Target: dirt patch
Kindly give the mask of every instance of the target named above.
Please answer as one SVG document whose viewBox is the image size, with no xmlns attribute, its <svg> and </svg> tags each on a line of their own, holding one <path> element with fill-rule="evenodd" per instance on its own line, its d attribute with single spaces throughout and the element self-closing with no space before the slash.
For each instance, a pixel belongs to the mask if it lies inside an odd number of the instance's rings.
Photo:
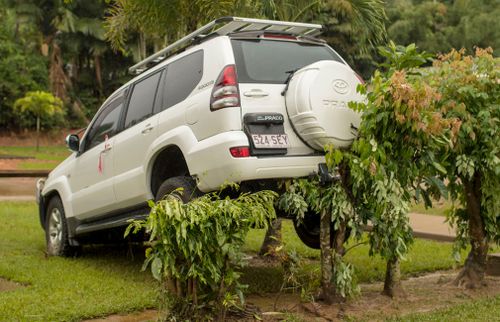
<svg viewBox="0 0 500 322">
<path fill-rule="evenodd" d="M 26 159 L 22 160 L 23 159 L 0 159 L 0 169 L 5 170 L 14 170 L 18 169 L 19 164 L 26 161 Z"/>
<path fill-rule="evenodd" d="M 34 146 L 36 143 L 36 132 L 32 131 L 28 131 L 12 132 L 0 131 L 0 146 Z M 70 133 L 75 133 L 79 130 L 67 130 L 64 129 L 52 132 L 50 131 L 41 133 L 40 138 L 40 145 L 43 146 L 59 145 L 64 144 L 66 135 Z"/>
<path fill-rule="evenodd" d="M 493 297 L 500 294 L 500 277 L 486 276 L 488 286 L 480 289 L 470 290 L 458 288 L 451 283 L 458 272 L 454 271 L 442 271 L 402 281 L 407 294 L 404 298 L 393 300 L 380 294 L 383 288 L 383 283 L 364 284 L 360 285 L 362 292 L 360 296 L 347 302 L 328 306 L 321 303 L 301 303 L 300 294 L 292 294 L 288 293 L 280 294 L 277 301 L 278 294 L 272 294 L 248 295 L 246 300 L 252 312 L 260 312 L 256 314 L 264 321 L 281 321 L 291 314 L 305 321 L 335 321 L 352 318 L 373 321 L 379 321 L 391 317 L 421 312 L 428 312 L 482 298 Z M 147 310 L 142 312 L 126 315 L 112 315 L 101 319 L 87 320 L 85 322 L 126 322 L 153 321 L 158 318 L 158 310 Z M 256 321 L 247 314 L 245 317 L 235 317 L 230 315 L 228 321 Z M 268 262 L 260 262 L 261 265 L 268 266 Z"/>
<path fill-rule="evenodd" d="M 38 178 L 0 178 L 0 196 L 35 196 L 35 185 Z"/>
<path fill-rule="evenodd" d="M 307 321 L 332 321 L 347 318 L 353 318 L 373 321 L 382 320 L 391 316 L 402 316 L 410 313 L 421 312 L 427 312 L 481 298 L 492 297 L 500 294 L 500 277 L 487 276 L 486 280 L 489 286 L 475 290 L 467 290 L 455 287 L 451 282 L 458 272 L 454 271 L 445 271 L 409 279 L 403 282 L 404 288 L 407 293 L 406 297 L 393 300 L 380 294 L 383 288 L 383 283 L 367 284 L 361 285 L 362 293 L 358 298 L 344 303 L 328 306 L 321 303 L 301 303 L 299 294 L 287 294 L 281 295 L 275 309 L 274 304 L 277 294 L 268 294 L 263 296 L 251 295 L 247 298 L 248 303 L 258 306 L 262 312 L 286 312 L 295 314 Z M 282 316 L 263 315 L 264 319 L 270 321 L 282 319 Z"/>
<path fill-rule="evenodd" d="M 158 317 L 158 311 L 154 310 L 147 310 L 126 315 L 121 315 L 117 314 L 108 316 L 104 318 L 85 320 L 82 322 L 135 322 L 152 321 L 156 321 Z"/>
<path fill-rule="evenodd" d="M 0 292 L 11 291 L 19 288 L 24 286 L 24 285 L 10 281 L 6 279 L 0 277 Z"/>
</svg>

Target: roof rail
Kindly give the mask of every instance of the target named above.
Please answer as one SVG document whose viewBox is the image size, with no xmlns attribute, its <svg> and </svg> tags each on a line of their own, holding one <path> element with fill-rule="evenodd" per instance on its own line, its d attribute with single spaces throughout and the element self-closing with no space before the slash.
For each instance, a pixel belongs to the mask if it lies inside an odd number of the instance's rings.
<svg viewBox="0 0 500 322">
<path fill-rule="evenodd" d="M 222 17 L 211 22 L 205 25 L 161 50 L 129 68 L 129 72 L 138 74 L 148 69 L 149 63 L 158 63 L 168 58 L 170 54 L 184 46 L 188 46 L 196 39 L 212 33 L 220 35 L 225 35 L 240 31 L 255 31 L 257 30 L 286 32 L 298 36 L 307 36 L 311 37 L 321 34 L 322 25 L 314 24 L 291 22 L 278 21 L 258 19 L 234 17 Z M 214 27 L 221 25 L 218 29 Z"/>
</svg>

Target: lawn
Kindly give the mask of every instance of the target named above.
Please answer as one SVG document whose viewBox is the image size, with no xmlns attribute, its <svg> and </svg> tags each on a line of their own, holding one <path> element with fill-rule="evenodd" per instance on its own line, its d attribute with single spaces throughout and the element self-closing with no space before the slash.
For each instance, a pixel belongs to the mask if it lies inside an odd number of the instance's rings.
<svg viewBox="0 0 500 322">
<path fill-rule="evenodd" d="M 41 146 L 39 151 L 37 152 L 35 147 L 27 146 L 2 146 L 0 149 L 0 155 L 8 155 L 13 156 L 30 157 L 30 159 L 20 161 L 18 165 L 18 169 L 31 170 L 50 170 L 54 168 L 62 161 L 71 154 L 71 153 L 66 146 Z"/>
<path fill-rule="evenodd" d="M 473 322 L 496 321 L 500 321 L 500 296 L 482 299 L 462 304 L 447 308 L 437 310 L 433 312 L 409 314 L 403 317 L 389 320 L 388 321 L 422 322 L 462 321 Z"/>
<path fill-rule="evenodd" d="M 46 258 L 44 251 L 44 236 L 37 217 L 36 205 L 31 202 L 0 202 L 0 209 L 0 277 L 26 285 L 13 291 L 0 292 L 0 319 L 31 321 L 70 320 L 101 316 L 112 313 L 135 311 L 156 306 L 157 293 L 155 289 L 157 285 L 148 272 L 140 272 L 143 258 L 142 251 L 137 250 L 133 260 L 127 247 L 86 247 L 82 256 L 75 258 Z M 417 240 L 402 265 L 403 276 L 415 275 L 428 271 L 451 268 L 455 265 L 451 257 L 451 244 Z M 347 258 L 356 267 L 357 281 L 368 282 L 382 279 L 385 265 L 379 257 L 369 258 L 367 245 L 361 245 L 348 253 Z M 252 268 L 245 269 L 243 281 L 250 284 L 250 292 L 261 293 L 278 291 L 282 278 L 280 269 L 273 267 Z M 319 251 L 309 249 L 301 244 L 293 231 L 293 226 L 285 220 L 283 230 L 286 247 L 296 249 L 299 254 L 308 260 L 303 271 L 319 274 L 317 262 Z M 258 251 L 264 234 L 264 230 L 253 230 L 248 237 L 245 250 L 250 253 Z"/>
<path fill-rule="evenodd" d="M 51 321 L 76 320 L 86 317 L 100 316 L 107 313 L 132 311 L 155 306 L 156 302 L 155 282 L 147 272 L 139 272 L 143 261 L 140 256 L 134 260 L 127 258 L 125 248 L 110 249 L 96 248 L 88 249 L 80 258 L 47 258 L 44 253 L 45 247 L 44 235 L 37 218 L 36 205 L 31 202 L 2 202 L 0 213 L 0 259 L 0 276 L 25 285 L 13 291 L 0 293 L 0 320 L 23 321 Z"/>
</svg>

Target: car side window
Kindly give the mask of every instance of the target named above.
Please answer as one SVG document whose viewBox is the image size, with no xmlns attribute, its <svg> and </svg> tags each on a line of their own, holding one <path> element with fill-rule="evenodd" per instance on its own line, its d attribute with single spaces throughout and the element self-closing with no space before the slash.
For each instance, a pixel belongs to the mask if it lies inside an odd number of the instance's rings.
<svg viewBox="0 0 500 322">
<path fill-rule="evenodd" d="M 159 81 L 161 75 L 161 71 L 156 73 L 135 83 L 129 101 L 125 122 L 125 128 L 128 128 L 150 117 L 153 113 L 153 106 Z"/>
<path fill-rule="evenodd" d="M 110 138 L 118 133 L 118 129 L 120 118 L 121 113 L 123 106 L 123 97 L 119 97 L 112 101 L 104 108 L 102 113 L 98 117 L 89 132 L 88 136 L 85 140 L 85 150 L 88 150 L 98 145 L 106 140 L 106 138 Z"/>
<path fill-rule="evenodd" d="M 198 84 L 203 76 L 203 50 L 199 50 L 181 58 L 169 64 L 167 68 L 167 73 L 165 79 L 165 87 L 163 93 L 163 101 L 161 105 L 161 110 L 164 110 L 186 99 Z"/>
</svg>

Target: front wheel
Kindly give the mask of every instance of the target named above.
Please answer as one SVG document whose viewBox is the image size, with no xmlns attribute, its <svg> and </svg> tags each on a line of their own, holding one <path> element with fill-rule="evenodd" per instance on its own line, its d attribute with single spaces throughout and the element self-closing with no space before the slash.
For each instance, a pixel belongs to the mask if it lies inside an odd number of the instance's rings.
<svg viewBox="0 0 500 322">
<path fill-rule="evenodd" d="M 48 202 L 47 213 L 45 220 L 45 230 L 47 250 L 47 254 L 50 256 L 71 256 L 76 254 L 77 248 L 70 245 L 69 241 L 67 224 L 64 209 L 61 201 L 59 197 L 54 197 Z"/>
</svg>

